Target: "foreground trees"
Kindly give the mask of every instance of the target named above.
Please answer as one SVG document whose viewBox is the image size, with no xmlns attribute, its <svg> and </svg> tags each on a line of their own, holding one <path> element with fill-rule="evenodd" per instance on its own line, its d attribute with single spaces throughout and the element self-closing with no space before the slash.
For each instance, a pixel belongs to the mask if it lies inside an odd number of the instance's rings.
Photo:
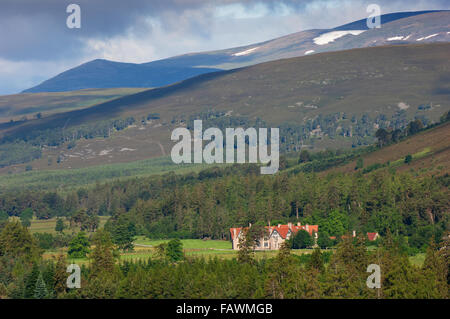
<svg viewBox="0 0 450 319">
<path fill-rule="evenodd" d="M 173 259 L 165 258 L 151 258 L 146 261 L 119 261 L 115 258 L 114 249 L 110 234 L 102 229 L 92 239 L 95 247 L 90 255 L 89 266 L 81 266 L 81 289 L 67 289 L 66 282 L 68 275 L 66 268 L 69 262 L 62 256 L 55 260 L 43 260 L 30 242 L 26 242 L 27 250 L 18 250 L 10 248 L 19 246 L 15 237 L 32 239 L 27 230 L 18 223 L 8 223 L 0 233 L 1 242 L 8 244 L 0 256 L 0 297 L 5 298 L 206 298 L 448 298 L 448 265 L 448 244 L 437 246 L 433 242 L 429 245 L 423 267 L 413 266 L 397 240 L 388 234 L 377 249 L 367 249 L 363 238 L 344 237 L 328 260 L 318 247 L 311 254 L 299 256 L 291 253 L 289 245 L 285 243 L 276 256 L 270 259 L 252 258 L 250 262 L 234 258 L 229 260 L 194 258 Z M 369 264 L 378 264 L 381 269 L 381 289 L 369 289 L 365 283 L 369 275 L 366 271 Z M 176 240 L 171 243 L 175 257 L 180 250 Z"/>
</svg>

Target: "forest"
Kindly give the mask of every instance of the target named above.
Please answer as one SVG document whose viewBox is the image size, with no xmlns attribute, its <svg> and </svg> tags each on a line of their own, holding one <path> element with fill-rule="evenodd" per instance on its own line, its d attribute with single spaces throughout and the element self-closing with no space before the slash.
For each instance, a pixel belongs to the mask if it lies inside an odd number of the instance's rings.
<svg viewBox="0 0 450 319">
<path fill-rule="evenodd" d="M 181 174 L 171 173 L 106 182 L 70 190 L 50 191 L 35 189 L 2 193 L 0 200 L 0 296 L 11 298 L 447 298 L 449 283 L 448 273 L 450 178 L 448 174 L 437 176 L 410 171 L 397 172 L 393 166 L 367 170 L 358 160 L 353 173 L 322 170 L 334 164 L 339 165 L 343 158 L 355 158 L 364 151 L 340 152 L 327 151 L 314 153 L 303 151 L 296 157 L 283 157 L 283 170 L 275 176 L 261 176 L 257 164 L 239 164 L 208 168 L 200 171 Z M 252 241 L 231 260 L 185 257 L 178 239 L 184 238 L 213 239 L 230 239 L 229 228 L 252 224 L 256 227 L 297 221 L 319 225 L 317 248 L 308 256 L 291 255 L 291 249 L 313 246 L 311 241 L 295 237 L 273 258 L 255 258 Z M 157 239 L 176 239 L 157 247 L 157 254 L 146 260 L 125 261 L 117 259 L 120 251 L 133 250 L 133 241 L 136 235 Z M 82 266 L 82 288 L 73 290 L 64 286 L 68 256 L 89 258 L 89 264 Z M 32 217 L 43 220 L 58 217 L 56 234 L 31 234 L 29 228 Z M 371 262 L 382 266 L 382 289 L 369 290 L 365 284 L 366 268 Z M 377 149 L 398 141 L 396 132 L 378 129 Z M 63 254 L 56 260 L 41 257 L 44 250 L 68 246 L 67 255 Z M 399 136 L 413 135 L 425 129 L 414 121 Z M 421 266 L 411 264 L 408 257 L 418 253 L 427 254 Z M 79 229 L 78 233 L 63 233 L 64 220 Z M 369 243 L 365 238 L 366 232 L 379 232 L 381 239 Z M 99 216 L 110 216 L 104 227 L 100 228 Z M 354 230 L 358 234 L 356 238 L 349 236 Z"/>
<path fill-rule="evenodd" d="M 314 299 L 321 298 L 448 298 L 448 238 L 443 250 L 431 241 L 427 249 L 425 261 L 421 267 L 413 266 L 395 240 L 388 233 L 376 251 L 367 251 L 363 238 L 348 238 L 339 243 L 331 257 L 317 248 L 306 258 L 292 255 L 289 246 L 285 243 L 274 258 L 255 260 L 251 249 L 241 249 L 238 257 L 230 260 L 187 258 L 183 255 L 179 241 L 173 240 L 163 249 L 162 253 L 146 261 L 116 262 L 113 243 L 109 232 L 102 230 L 96 232 L 92 239 L 95 248 L 90 252 L 90 265 L 81 267 L 79 288 L 68 288 L 66 281 L 69 275 L 66 271 L 68 263 L 64 255 L 55 260 L 42 260 L 39 249 L 27 229 L 17 222 L 5 224 L 0 235 L 0 298 L 52 299 L 57 298 L 94 298 L 98 299 L 125 298 L 220 298 L 269 298 L 273 299 L 302 298 Z M 369 289 L 366 283 L 368 265 L 375 263 L 381 267 L 381 288 Z M 17 245 L 18 238 L 22 244 Z"/>
</svg>

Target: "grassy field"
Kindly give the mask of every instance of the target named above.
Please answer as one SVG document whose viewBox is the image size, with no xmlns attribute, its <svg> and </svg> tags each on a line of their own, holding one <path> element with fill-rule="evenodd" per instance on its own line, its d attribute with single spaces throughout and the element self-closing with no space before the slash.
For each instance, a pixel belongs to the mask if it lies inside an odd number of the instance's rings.
<svg viewBox="0 0 450 319">
<path fill-rule="evenodd" d="M 30 232 L 33 233 L 48 233 L 55 234 L 56 218 L 50 218 L 52 219 L 44 220 L 40 220 L 34 219 L 31 221 Z M 99 216 L 100 222 L 100 227 L 103 227 L 107 220 L 108 220 L 109 216 Z M 64 221 L 64 222 L 67 227 L 69 226 L 68 222 Z M 69 230 L 64 230 L 67 231 Z"/>
<path fill-rule="evenodd" d="M 184 249 L 232 249 L 232 245 L 230 241 L 220 240 L 212 240 L 190 239 L 185 239 L 181 240 Z M 154 240 L 146 238 L 143 236 L 138 236 L 135 241 L 135 245 L 149 246 L 154 247 L 162 243 L 166 243 L 170 240 Z"/>
<path fill-rule="evenodd" d="M 198 171 L 205 168 L 207 164 L 186 164 L 182 165 L 174 164 L 169 157 L 162 157 L 151 159 L 126 163 L 109 164 L 83 168 L 39 171 L 32 171 L 14 174 L 9 174 L 1 176 L 0 181 L 0 189 L 5 190 L 19 190 L 37 188 L 42 189 L 70 189 L 79 186 L 85 186 L 96 183 L 98 181 L 104 182 L 109 180 L 113 180 L 141 176 L 146 176 L 170 172 L 185 173 L 185 172 Z"/>
</svg>

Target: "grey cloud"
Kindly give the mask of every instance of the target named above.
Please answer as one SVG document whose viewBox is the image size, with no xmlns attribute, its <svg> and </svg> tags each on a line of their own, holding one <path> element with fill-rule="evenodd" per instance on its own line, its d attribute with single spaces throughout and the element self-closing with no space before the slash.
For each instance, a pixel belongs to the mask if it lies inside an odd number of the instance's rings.
<svg viewBox="0 0 450 319">
<path fill-rule="evenodd" d="M 255 5 L 263 3 L 271 11 L 279 10 L 281 3 L 295 12 L 300 12 L 313 4 L 339 3 L 359 5 L 372 2 L 352 0 L 343 1 L 331 0 L 326 1 L 312 0 L 185 0 L 66 0 L 1 0 L 0 5 L 0 57 L 11 60 L 18 61 L 25 59 L 35 59 L 42 60 L 61 59 L 78 52 L 87 38 L 111 38 L 115 36 L 125 35 L 130 32 L 137 36 L 152 33 L 151 27 L 144 23 L 145 17 L 158 17 L 163 27 L 170 31 L 182 24 L 188 37 L 191 32 L 202 36 L 207 39 L 211 36 L 210 30 L 213 9 L 220 6 L 234 4 L 241 4 L 248 10 L 253 10 Z M 66 22 L 67 14 L 65 10 L 69 3 L 75 3 L 80 5 L 82 10 L 82 28 L 77 30 L 66 28 Z M 423 5 L 424 1 L 381 0 L 376 2 L 383 6 L 407 10 L 412 10 L 412 6 Z M 305 26 L 314 27 L 314 21 L 318 22 L 316 16 L 312 15 L 310 21 L 307 16 L 303 18 Z M 188 10 L 192 17 L 188 22 L 180 23 L 179 17 Z M 444 6 L 445 0 L 428 1 L 428 7 L 435 7 Z"/>
<path fill-rule="evenodd" d="M 8 86 L 7 92 L 13 91 L 10 83 L 24 83 L 23 87 L 17 86 L 17 91 L 27 88 L 31 78 L 34 85 L 54 73 L 61 72 L 61 65 L 75 66 L 92 58 L 103 57 L 132 62 L 147 62 L 151 60 L 194 51 L 219 49 L 253 43 L 294 32 L 312 28 L 325 28 L 332 27 L 366 17 L 365 6 L 374 2 L 380 4 L 383 13 L 398 11 L 409 11 L 429 9 L 450 9 L 449 0 L 237 0 L 0 0 L 0 65 L 10 63 L 12 69 L 23 61 L 27 67 L 17 68 L 18 72 L 5 75 L 0 67 L 0 89 Z M 254 12 L 264 4 L 270 16 L 253 18 L 236 19 L 232 16 L 218 19 L 214 16 L 216 9 L 236 4 L 245 9 L 248 14 Z M 67 29 L 66 24 L 67 15 L 66 6 L 74 2 L 82 7 L 82 29 Z M 130 59 L 129 51 L 135 47 L 119 48 L 130 44 L 122 39 L 129 39 L 136 46 L 136 59 Z M 289 9 L 290 13 L 289 17 L 280 17 L 280 11 L 283 7 Z M 92 42 L 100 44 L 100 48 L 91 47 Z M 43 62 L 46 66 L 45 74 L 40 68 Z M 7 79 L 15 76 L 13 81 L 6 83 Z"/>
</svg>

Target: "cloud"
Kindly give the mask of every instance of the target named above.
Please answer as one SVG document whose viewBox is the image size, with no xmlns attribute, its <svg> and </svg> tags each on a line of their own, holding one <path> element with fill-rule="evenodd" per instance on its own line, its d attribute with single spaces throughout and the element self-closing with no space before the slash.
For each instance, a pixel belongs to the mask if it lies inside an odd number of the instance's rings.
<svg viewBox="0 0 450 319">
<path fill-rule="evenodd" d="M 42 80 L 61 71 L 62 66 L 72 67 L 95 58 L 103 58 L 117 61 L 141 63 L 185 53 L 220 49 L 260 42 L 276 37 L 311 28 L 329 28 L 366 17 L 366 6 L 374 1 L 342 0 L 156 0 L 39 0 L 2 0 L 0 4 L 0 60 L 4 69 L 0 69 L 0 92 L 12 92 L 21 90 L 38 83 Z M 450 9 L 450 4 L 444 0 L 419 0 L 415 1 L 385 0 L 378 1 L 382 9 L 382 13 L 431 9 Z M 75 3 L 81 6 L 82 29 L 67 29 L 66 24 L 67 15 L 66 8 L 69 3 Z M 5 69 L 16 69 L 16 73 L 6 73 Z"/>
</svg>

